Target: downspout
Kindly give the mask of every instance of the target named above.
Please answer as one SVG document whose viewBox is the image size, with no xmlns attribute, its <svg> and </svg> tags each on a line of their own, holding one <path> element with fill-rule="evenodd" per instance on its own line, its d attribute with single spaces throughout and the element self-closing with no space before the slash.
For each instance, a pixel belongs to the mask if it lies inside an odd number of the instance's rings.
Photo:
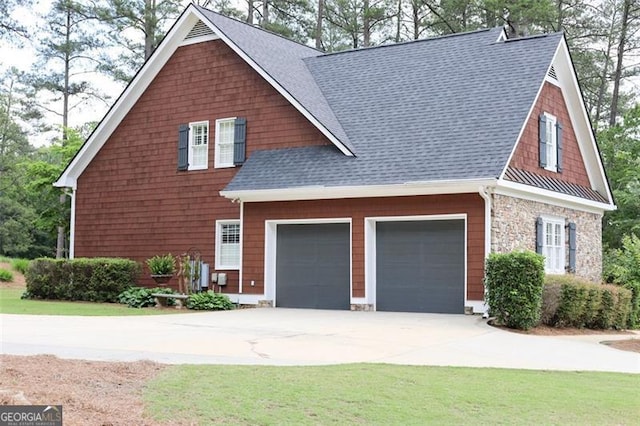
<svg viewBox="0 0 640 426">
<path fill-rule="evenodd" d="M 69 254 L 68 252 L 69 259 L 74 259 L 75 243 L 75 226 L 76 204 L 76 188 L 70 188 L 65 191 L 66 195 L 70 196 L 71 200 L 70 225 L 69 226 L 70 231 L 69 240 Z"/>
<path fill-rule="evenodd" d="M 485 228 L 485 258 L 486 260 L 491 252 L 492 211 L 492 199 L 489 188 L 486 186 L 481 186 L 479 189 L 479 195 L 484 199 L 485 203 L 485 222 L 484 220 Z M 488 306 L 486 303 L 486 289 L 485 292 L 485 299 L 483 317 L 488 317 Z"/>
<path fill-rule="evenodd" d="M 243 294 L 243 238 L 244 220 L 243 222 L 244 216 L 244 202 L 240 200 L 240 237 L 239 252 L 240 256 L 239 275 L 239 294 Z"/>
</svg>

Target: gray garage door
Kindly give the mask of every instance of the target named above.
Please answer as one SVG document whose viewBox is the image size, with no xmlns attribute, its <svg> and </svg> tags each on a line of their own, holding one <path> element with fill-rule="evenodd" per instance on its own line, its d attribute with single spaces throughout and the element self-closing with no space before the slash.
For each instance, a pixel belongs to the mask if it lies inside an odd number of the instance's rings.
<svg viewBox="0 0 640 426">
<path fill-rule="evenodd" d="M 289 224 L 277 226 L 276 283 L 276 307 L 328 309 L 350 309 L 350 224 Z"/>
<path fill-rule="evenodd" d="M 464 313 L 464 220 L 434 220 L 436 221 L 377 222 L 376 227 L 377 268 L 376 283 L 376 309 L 382 311 L 425 312 L 436 313 Z"/>
</svg>

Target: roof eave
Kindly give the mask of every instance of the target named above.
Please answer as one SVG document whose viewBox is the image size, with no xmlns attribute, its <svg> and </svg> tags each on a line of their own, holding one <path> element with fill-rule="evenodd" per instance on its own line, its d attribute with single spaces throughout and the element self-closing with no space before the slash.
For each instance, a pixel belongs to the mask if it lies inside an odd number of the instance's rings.
<svg viewBox="0 0 640 426">
<path fill-rule="evenodd" d="M 341 186 L 309 186 L 273 189 L 241 190 L 226 190 L 220 191 L 220 195 L 226 198 L 246 202 L 287 201 L 293 201 L 329 199 L 411 196 L 424 195 L 435 195 L 465 193 L 477 193 L 481 187 L 488 187 L 496 185 L 496 179 L 469 179 L 467 180 L 431 181 L 419 182 L 409 182 L 397 184 L 381 185 Z"/>
</svg>

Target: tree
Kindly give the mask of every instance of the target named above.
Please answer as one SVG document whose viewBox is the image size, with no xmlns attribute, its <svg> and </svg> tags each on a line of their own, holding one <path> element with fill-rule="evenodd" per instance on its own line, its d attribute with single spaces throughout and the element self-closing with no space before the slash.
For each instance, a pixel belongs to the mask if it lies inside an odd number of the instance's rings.
<svg viewBox="0 0 640 426">
<path fill-rule="evenodd" d="M 395 0 L 330 0 L 325 2 L 325 17 L 327 24 L 339 30 L 342 35 L 349 41 L 352 48 L 366 47 L 393 39 L 391 32 L 392 19 L 397 16 Z M 329 50 L 340 50 L 338 46 L 327 46 Z"/>
<path fill-rule="evenodd" d="M 17 36 L 25 38 L 28 38 L 28 33 L 25 27 L 14 19 L 12 17 L 12 12 L 18 7 L 22 6 L 26 7 L 32 5 L 32 0 L 2 0 L 0 3 L 0 39 L 7 37 Z"/>
<path fill-rule="evenodd" d="M 636 104 L 636 106 L 628 111 L 621 123 L 599 132 L 598 140 L 604 163 L 618 209 L 605 215 L 603 227 L 603 243 L 610 248 L 620 248 L 622 236 L 633 234 L 640 235 L 640 104 Z"/>
<path fill-rule="evenodd" d="M 178 0 L 106 0 L 91 10 L 92 15 L 109 26 L 108 35 L 114 55 L 110 60 L 103 60 L 102 70 L 120 81 L 128 82 L 142 65 L 153 53 L 163 38 L 169 24 L 173 22 L 182 9 L 182 2 Z"/>
</svg>

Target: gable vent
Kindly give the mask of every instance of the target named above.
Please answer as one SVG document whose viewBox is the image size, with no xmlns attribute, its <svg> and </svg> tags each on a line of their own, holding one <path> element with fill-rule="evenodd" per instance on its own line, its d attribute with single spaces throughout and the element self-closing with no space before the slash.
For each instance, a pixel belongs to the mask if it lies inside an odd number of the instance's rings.
<svg viewBox="0 0 640 426">
<path fill-rule="evenodd" d="M 548 73 L 548 77 L 549 77 L 554 80 L 557 80 L 556 70 L 555 69 L 553 65 L 552 65 Z"/>
<path fill-rule="evenodd" d="M 185 38 L 187 40 L 205 36 L 213 36 L 214 32 L 205 24 L 201 21 L 197 22 Z"/>
</svg>

